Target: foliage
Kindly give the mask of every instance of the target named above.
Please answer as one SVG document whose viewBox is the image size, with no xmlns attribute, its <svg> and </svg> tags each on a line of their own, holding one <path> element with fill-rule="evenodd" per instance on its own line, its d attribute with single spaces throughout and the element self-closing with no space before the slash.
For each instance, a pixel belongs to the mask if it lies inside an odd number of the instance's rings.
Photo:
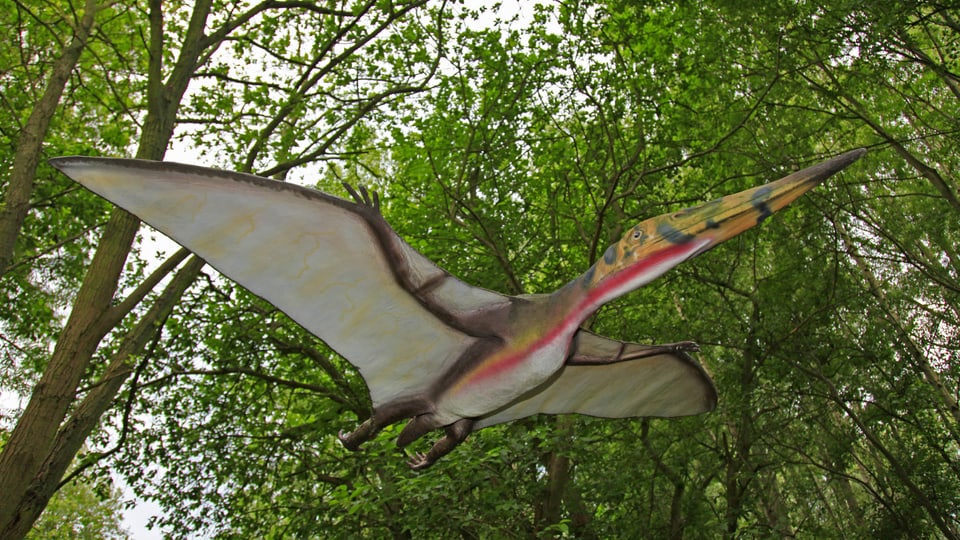
<svg viewBox="0 0 960 540">
<path fill-rule="evenodd" d="M 81 540 L 111 540 L 128 538 L 130 533 L 121 526 L 121 507 L 117 490 L 110 490 L 105 497 L 92 487 L 82 483 L 71 483 L 61 488 L 51 500 L 40 519 L 36 523 L 27 538 L 34 540 L 71 538 Z"/>
<path fill-rule="evenodd" d="M 960 537 L 960 409 L 957 405 L 960 206 L 957 184 L 960 23 L 955 9 L 934 2 L 866 3 L 599 2 L 566 1 L 534 6 L 520 15 L 452 2 L 310 2 L 162 4 L 162 19 L 148 6 L 100 11 L 44 139 L 44 153 L 116 154 L 194 150 L 190 160 L 312 184 L 339 194 L 342 180 L 379 189 L 388 221 L 418 250 L 467 282 L 513 294 L 548 292 L 576 278 L 632 223 L 774 179 L 838 152 L 866 145 L 868 156 L 767 222 L 603 309 L 587 322 L 599 333 L 639 342 L 696 340 L 719 389 L 720 407 L 713 414 L 683 419 L 536 418 L 483 430 L 425 474 L 410 474 L 393 442 L 398 425 L 353 454 L 342 450 L 335 435 L 370 414 L 366 388 L 351 366 L 272 307 L 198 263 L 157 263 L 139 240 L 100 308 L 74 289 L 103 274 L 94 259 L 115 244 L 123 229 L 108 205 L 40 165 L 11 266 L 2 277 L 3 391 L 40 395 L 60 349 L 73 341 L 68 313 L 87 312 L 115 318 L 76 358 L 77 383 L 56 423 L 64 435 L 96 394 L 104 408 L 75 474 L 104 478 L 108 469 L 123 473 L 141 498 L 156 500 L 166 511 L 155 524 L 170 535 L 440 538 L 599 537 Z M 62 39 L 75 28 L 66 2 L 31 11 L 19 2 L 0 13 L 20 34 L 19 46 L 0 50 L 2 162 L 9 163 Z M 191 33 L 200 12 L 203 33 Z"/>
</svg>

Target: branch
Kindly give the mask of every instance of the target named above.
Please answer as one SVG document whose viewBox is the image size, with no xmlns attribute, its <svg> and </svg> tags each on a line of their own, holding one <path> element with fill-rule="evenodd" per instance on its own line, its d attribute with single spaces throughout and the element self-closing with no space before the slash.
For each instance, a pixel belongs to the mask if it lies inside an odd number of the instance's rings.
<svg viewBox="0 0 960 540">
<path fill-rule="evenodd" d="M 157 378 L 140 385 L 144 387 L 158 385 L 180 376 L 199 375 L 212 376 L 237 374 L 250 376 L 261 380 L 290 388 L 307 390 L 321 395 L 347 408 L 354 409 L 343 397 L 323 386 L 295 381 L 267 374 L 253 369 L 237 366 L 206 370 L 202 369 L 180 370 Z"/>
<path fill-rule="evenodd" d="M 123 301 L 105 310 L 103 314 L 97 321 L 98 326 L 108 331 L 115 326 L 131 311 L 171 272 L 190 254 L 189 250 L 182 248 L 166 260 L 135 288 Z"/>
<path fill-rule="evenodd" d="M 117 452 L 124 446 L 127 438 L 134 403 L 137 393 L 138 381 L 150 359 L 154 357 L 157 345 L 163 333 L 158 330 L 164 326 L 169 314 L 168 312 L 159 324 L 157 331 L 149 349 L 142 357 L 134 372 L 126 402 L 124 406 L 119 436 L 115 445 L 107 451 L 93 453 L 84 458 L 78 466 L 61 480 L 57 487 L 58 490 L 89 468 Z"/>
<path fill-rule="evenodd" d="M 829 89 L 805 74 L 800 74 L 810 85 L 836 102 L 854 114 L 884 140 L 910 165 L 926 178 L 943 197 L 956 211 L 960 212 L 960 200 L 937 170 L 925 164 L 905 147 L 902 142 L 895 138 L 869 116 L 860 102 L 850 95 L 842 90 L 842 86 L 834 74 L 823 62 L 818 60 L 816 64 L 833 85 L 834 90 Z"/>
</svg>

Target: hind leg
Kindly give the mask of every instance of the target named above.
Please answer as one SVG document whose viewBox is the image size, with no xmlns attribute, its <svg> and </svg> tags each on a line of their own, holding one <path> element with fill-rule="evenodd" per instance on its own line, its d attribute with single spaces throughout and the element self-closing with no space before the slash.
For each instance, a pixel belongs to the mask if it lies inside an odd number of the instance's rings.
<svg viewBox="0 0 960 540">
<path fill-rule="evenodd" d="M 426 454 L 418 453 L 407 463 L 412 470 L 422 470 L 427 468 L 434 464 L 438 459 L 452 451 L 458 445 L 465 440 L 472 431 L 474 421 L 470 419 L 461 419 L 445 427 L 445 436 L 434 444 Z"/>
<path fill-rule="evenodd" d="M 400 401 L 391 402 L 375 409 L 371 417 L 362 423 L 357 429 L 349 433 L 339 432 L 338 437 L 344 447 L 354 452 L 365 442 L 371 439 L 384 427 L 402 419 L 420 415 L 430 410 L 431 406 L 428 400 L 420 398 L 414 398 Z"/>
<path fill-rule="evenodd" d="M 419 415 L 410 420 L 403 429 L 397 439 L 397 446 L 401 448 L 405 447 L 425 434 L 442 426 L 436 420 L 436 415 L 428 413 Z"/>
</svg>

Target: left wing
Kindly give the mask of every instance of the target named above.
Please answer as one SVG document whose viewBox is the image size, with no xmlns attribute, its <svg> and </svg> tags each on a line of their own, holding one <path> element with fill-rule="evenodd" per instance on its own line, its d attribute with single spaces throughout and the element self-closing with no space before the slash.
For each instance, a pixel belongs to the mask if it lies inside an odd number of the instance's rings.
<svg viewBox="0 0 960 540">
<path fill-rule="evenodd" d="M 303 187 L 246 174 L 164 162 L 102 158 L 70 157 L 52 159 L 50 163 L 84 186 L 130 212 L 206 260 L 211 266 L 276 306 L 356 366 L 367 383 L 374 406 L 422 394 L 478 339 L 467 332 L 462 322 L 475 313 L 494 309 L 509 302 L 504 296 L 460 282 L 413 249 L 389 227 L 365 192 L 358 204 Z"/>
<path fill-rule="evenodd" d="M 575 336 L 569 361 L 553 377 L 505 407 L 477 420 L 474 429 L 511 421 L 537 414 L 559 414 L 574 413 L 608 418 L 643 417 L 670 417 L 694 415 L 714 410 L 717 402 L 717 392 L 710 377 L 702 366 L 687 353 L 692 344 L 686 343 L 675 346 L 651 346 L 611 340 L 581 329 Z"/>
</svg>

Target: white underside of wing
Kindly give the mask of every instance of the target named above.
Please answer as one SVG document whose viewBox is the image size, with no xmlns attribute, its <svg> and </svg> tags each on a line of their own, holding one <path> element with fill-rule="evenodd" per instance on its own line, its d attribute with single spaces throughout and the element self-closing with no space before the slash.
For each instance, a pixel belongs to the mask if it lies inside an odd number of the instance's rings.
<svg viewBox="0 0 960 540">
<path fill-rule="evenodd" d="M 442 323 L 397 283 L 369 227 L 357 213 L 278 182 L 273 186 L 244 180 L 245 176 L 185 167 L 140 166 L 129 160 L 81 160 L 57 163 L 66 173 L 99 195 L 124 208 L 206 260 L 213 267 L 271 303 L 321 339 L 357 367 L 368 384 L 374 406 L 421 392 L 460 355 L 473 339 Z M 403 252 L 418 280 L 442 271 L 404 243 Z M 503 298 L 484 290 L 476 304 Z"/>
<path fill-rule="evenodd" d="M 714 409 L 716 402 L 715 392 L 709 378 L 700 367 L 683 358 L 670 354 L 660 354 L 647 357 L 607 364 L 591 365 L 566 365 L 551 379 L 503 408 L 479 419 L 475 425 L 477 429 L 538 414 L 566 414 L 571 413 L 610 418 L 645 417 L 673 417 L 699 414 Z M 619 349 L 619 342 L 593 335 L 594 340 L 601 340 L 607 343 L 597 345 L 614 353 Z"/>
</svg>

